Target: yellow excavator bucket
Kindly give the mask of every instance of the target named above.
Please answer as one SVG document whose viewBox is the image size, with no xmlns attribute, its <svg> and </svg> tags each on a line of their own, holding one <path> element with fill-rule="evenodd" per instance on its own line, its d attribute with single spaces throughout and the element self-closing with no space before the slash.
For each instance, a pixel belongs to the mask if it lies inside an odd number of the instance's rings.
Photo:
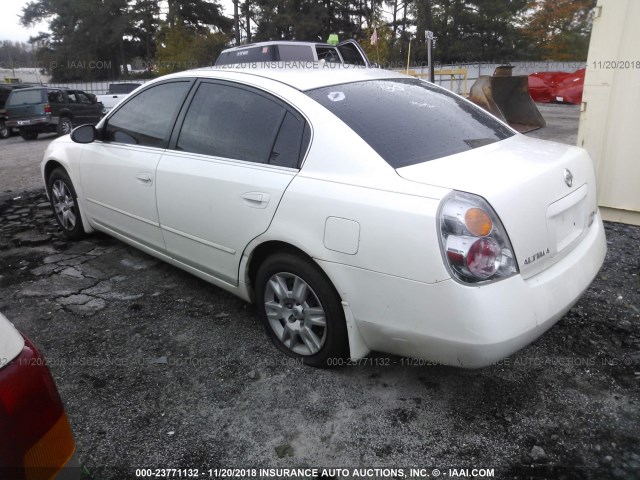
<svg viewBox="0 0 640 480">
<path fill-rule="evenodd" d="M 471 87 L 469 99 L 512 127 L 522 133 L 543 127 L 547 124 L 529 94 L 527 76 L 511 76 L 512 66 L 501 66 L 496 68 L 493 76 L 480 76 L 476 82 Z"/>
</svg>

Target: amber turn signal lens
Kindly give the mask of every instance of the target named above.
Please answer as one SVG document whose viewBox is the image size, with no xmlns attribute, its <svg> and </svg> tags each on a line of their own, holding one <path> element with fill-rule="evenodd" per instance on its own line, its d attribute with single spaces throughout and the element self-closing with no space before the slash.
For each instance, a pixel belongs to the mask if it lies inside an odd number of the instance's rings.
<svg viewBox="0 0 640 480">
<path fill-rule="evenodd" d="M 468 229 L 471 234 L 481 237 L 487 236 L 492 230 L 493 226 L 490 216 L 483 210 L 479 208 L 470 208 L 465 214 L 464 220 L 466 228 Z"/>
</svg>

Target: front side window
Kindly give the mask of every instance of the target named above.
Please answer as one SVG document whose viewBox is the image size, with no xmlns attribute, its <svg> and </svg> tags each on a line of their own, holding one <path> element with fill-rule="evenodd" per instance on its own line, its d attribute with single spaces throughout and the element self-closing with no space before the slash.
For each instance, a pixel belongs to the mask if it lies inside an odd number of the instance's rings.
<svg viewBox="0 0 640 480">
<path fill-rule="evenodd" d="M 361 66 L 366 66 L 365 61 L 361 53 L 356 46 L 352 43 L 349 42 L 339 45 L 338 48 L 344 60 L 344 64 L 349 64 Z"/>
<path fill-rule="evenodd" d="M 343 121 L 395 169 L 455 154 L 511 137 L 514 132 L 487 113 L 445 90 L 418 79 L 389 79 L 385 80 L 374 80 L 335 85 L 307 91 L 308 95 L 333 113 Z"/>
<path fill-rule="evenodd" d="M 200 85 L 189 107 L 175 149 L 184 151 L 225 158 L 284 166 L 296 166 L 299 158 L 304 124 L 301 118 L 292 114 L 280 103 L 266 96 L 244 88 L 223 84 L 206 82 Z"/>
<path fill-rule="evenodd" d="M 109 141 L 155 147 L 165 147 L 179 109 L 192 81 L 187 80 L 160 84 L 151 87 L 139 93 L 120 108 L 108 119 L 104 134 L 104 140 Z"/>
</svg>

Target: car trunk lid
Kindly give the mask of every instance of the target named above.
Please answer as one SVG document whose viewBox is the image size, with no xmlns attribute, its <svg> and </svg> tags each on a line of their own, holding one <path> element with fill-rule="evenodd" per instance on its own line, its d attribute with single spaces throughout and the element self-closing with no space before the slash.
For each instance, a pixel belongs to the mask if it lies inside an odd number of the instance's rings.
<svg viewBox="0 0 640 480">
<path fill-rule="evenodd" d="M 595 181 L 592 162 L 586 151 L 572 146 L 539 140 L 520 135 L 516 135 L 505 140 L 447 157 L 397 169 L 399 175 L 407 180 L 478 194 L 487 200 L 500 218 L 510 238 L 522 277 L 528 278 L 551 266 L 575 247 L 585 233 L 596 212 Z"/>
</svg>

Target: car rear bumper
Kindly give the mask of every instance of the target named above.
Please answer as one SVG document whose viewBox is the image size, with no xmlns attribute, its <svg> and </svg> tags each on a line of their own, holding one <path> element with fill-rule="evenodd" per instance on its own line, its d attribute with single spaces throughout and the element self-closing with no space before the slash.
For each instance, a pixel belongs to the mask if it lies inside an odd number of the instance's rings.
<svg viewBox="0 0 640 480">
<path fill-rule="evenodd" d="M 24 127 L 39 127 L 45 125 L 52 124 L 52 117 L 48 116 L 44 116 L 40 117 L 35 117 L 27 119 L 19 119 L 13 120 L 11 119 L 6 121 L 6 125 L 9 127 L 21 128 Z"/>
<path fill-rule="evenodd" d="M 492 364 L 508 356 L 536 339 L 552 326 L 576 303 L 595 277 L 603 263 L 606 252 L 606 244 L 602 220 L 598 214 L 585 237 L 575 249 L 548 269 L 525 280 L 519 275 L 494 283 L 477 287 L 463 285 L 452 280 L 428 284 L 329 262 L 319 262 L 333 281 L 344 300 L 349 303 L 360 333 L 369 349 L 408 357 L 426 359 L 433 363 L 470 368 L 477 368 Z"/>
</svg>

